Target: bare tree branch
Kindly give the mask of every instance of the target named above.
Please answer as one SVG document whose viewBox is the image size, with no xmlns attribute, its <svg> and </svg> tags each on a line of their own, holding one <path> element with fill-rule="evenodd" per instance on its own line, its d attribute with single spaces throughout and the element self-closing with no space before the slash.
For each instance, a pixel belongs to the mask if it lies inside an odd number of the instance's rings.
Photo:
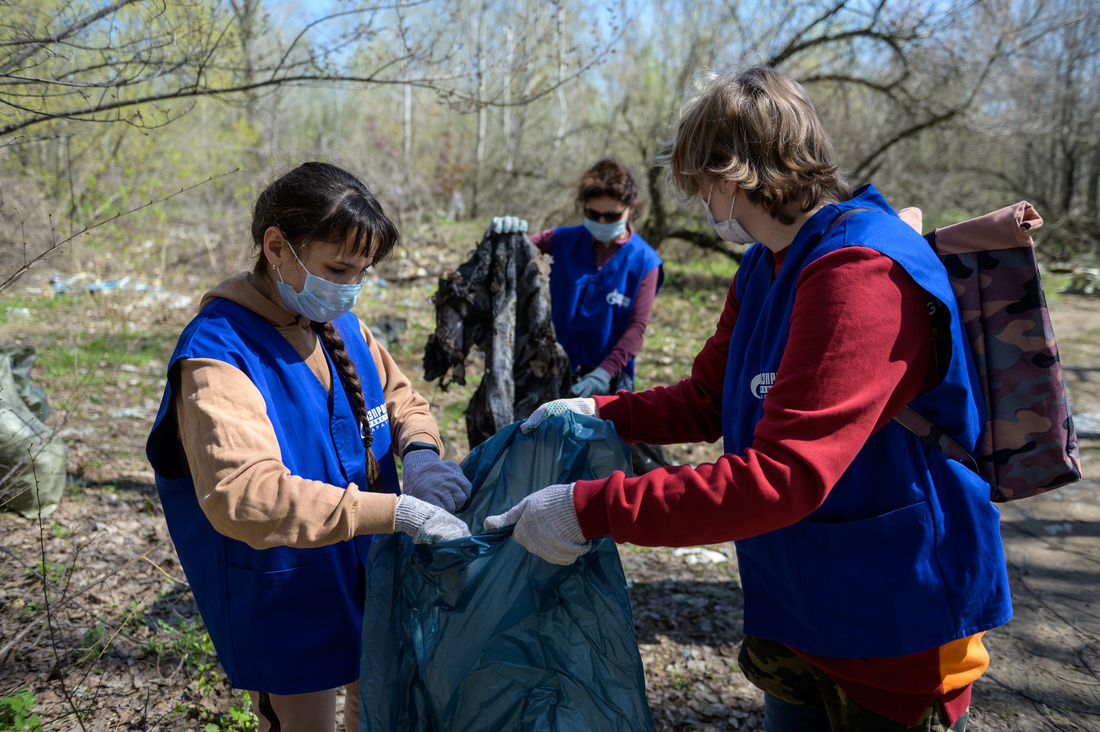
<svg viewBox="0 0 1100 732">
<path fill-rule="evenodd" d="M 234 5 L 236 17 L 210 17 L 206 4 L 177 3 L 169 7 L 156 1 L 155 14 L 128 23 L 129 37 L 97 25 L 113 21 L 124 7 L 143 8 L 153 0 L 120 0 L 45 36 L 11 24 L 16 36 L 5 41 L 8 47 L 23 48 L 0 66 L 0 107 L 10 113 L 0 115 L 0 138 L 52 120 L 92 121 L 101 119 L 122 120 L 120 111 L 171 100 L 245 95 L 260 89 L 309 85 L 401 85 L 432 90 L 448 103 L 474 106 L 522 106 L 558 90 L 603 60 L 614 40 L 585 54 L 570 46 L 568 63 L 561 63 L 555 77 L 536 81 L 534 76 L 517 96 L 465 88 L 471 77 L 461 60 L 447 56 L 461 46 L 447 43 L 448 24 L 425 24 L 413 38 L 403 15 L 418 8 L 427 13 L 450 7 L 435 0 L 369 4 L 322 15 L 297 28 L 268 65 L 249 57 L 239 60 L 231 52 L 229 40 L 239 24 L 241 9 Z M 358 71 L 351 66 L 363 63 L 345 52 L 364 45 L 378 26 L 390 28 L 379 13 L 397 13 L 398 52 L 377 60 L 372 70 Z M 323 26 L 340 28 L 338 40 L 311 46 L 310 35 Z M 369 18 L 366 26 L 351 26 L 354 17 Z M 44 53 L 46 63 L 30 63 Z M 563 33 L 560 25 L 546 32 Z M 85 33 L 88 42 L 76 45 Z M 402 73 L 389 73 L 400 66 Z"/>
<path fill-rule="evenodd" d="M 5 74 L 9 71 L 51 44 L 59 43 L 104 18 L 112 15 L 124 7 L 141 0 L 119 0 L 111 5 L 105 7 L 96 12 L 77 21 L 65 28 L 52 34 L 45 38 L 32 40 L 27 44 L 25 49 L 0 65 L 0 74 Z"/>
</svg>

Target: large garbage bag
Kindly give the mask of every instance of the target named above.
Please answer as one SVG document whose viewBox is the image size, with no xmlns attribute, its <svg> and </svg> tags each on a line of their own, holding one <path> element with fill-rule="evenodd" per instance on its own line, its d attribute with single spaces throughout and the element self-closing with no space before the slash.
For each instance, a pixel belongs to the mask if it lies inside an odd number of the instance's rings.
<svg viewBox="0 0 1100 732">
<path fill-rule="evenodd" d="M 374 537 L 369 563 L 360 688 L 360 732 L 458 731 L 467 732 L 555 732 L 601 730 L 653 730 L 626 583 L 615 544 L 606 537 L 570 567 L 547 564 L 511 539 L 511 527 L 485 533 L 483 518 L 505 511 L 528 494 L 546 485 L 605 476 L 616 470 L 629 471 L 629 456 L 610 423 L 569 413 L 548 420 L 533 435 L 523 435 L 515 423 L 473 450 L 462 466 L 475 491 L 458 515 L 468 523 L 474 536 L 432 546 L 415 544 L 402 534 Z"/>
<path fill-rule="evenodd" d="M 46 517 L 59 506 L 64 491 L 66 459 L 64 441 L 42 421 L 49 412 L 45 391 L 30 381 L 30 370 L 35 358 L 35 350 L 29 346 L 0 346 L 0 510 L 13 511 L 27 518 Z"/>
</svg>

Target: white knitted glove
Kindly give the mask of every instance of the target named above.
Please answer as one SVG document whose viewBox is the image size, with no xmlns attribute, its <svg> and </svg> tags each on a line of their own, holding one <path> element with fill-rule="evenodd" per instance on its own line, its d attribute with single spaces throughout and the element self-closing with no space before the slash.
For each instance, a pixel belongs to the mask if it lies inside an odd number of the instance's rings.
<svg viewBox="0 0 1100 732">
<path fill-rule="evenodd" d="M 515 525 L 512 538 L 533 553 L 548 562 L 559 565 L 570 565 L 591 548 L 580 528 L 573 498 L 574 484 L 560 484 L 549 486 L 530 495 L 503 514 L 487 517 L 483 524 L 485 529 L 492 530 L 513 524 Z"/>
<path fill-rule="evenodd" d="M 588 398 L 571 398 L 550 401 L 539 406 L 520 426 L 521 432 L 528 434 L 534 431 L 541 423 L 550 418 L 564 413 L 568 411 L 587 416 L 597 416 L 597 409 L 595 400 Z"/>
<path fill-rule="evenodd" d="M 417 544 L 425 543 L 432 544 L 470 536 L 470 532 L 465 523 L 440 507 L 408 495 L 401 495 L 396 506 L 395 531 L 402 531 L 412 537 Z"/>
<path fill-rule="evenodd" d="M 472 485 L 455 462 L 442 460 L 437 453 L 429 449 L 418 449 L 407 452 L 403 460 L 403 494 L 418 498 L 440 507 L 451 513 L 465 504 L 472 489 Z"/>
</svg>

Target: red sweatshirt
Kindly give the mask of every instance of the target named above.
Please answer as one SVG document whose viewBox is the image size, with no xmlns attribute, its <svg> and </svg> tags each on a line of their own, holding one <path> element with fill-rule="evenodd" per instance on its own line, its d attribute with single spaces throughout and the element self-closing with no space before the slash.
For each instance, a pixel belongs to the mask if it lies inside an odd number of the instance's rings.
<svg viewBox="0 0 1100 732">
<path fill-rule="evenodd" d="M 603 480 L 577 482 L 574 494 L 580 525 L 587 538 L 609 534 L 617 541 L 650 546 L 686 546 L 742 539 L 793 524 L 817 509 L 871 434 L 890 420 L 907 402 L 935 383 L 934 357 L 925 294 L 897 263 L 869 248 L 851 247 L 830 253 L 807 266 L 800 277 L 791 317 L 789 340 L 750 447 L 740 455 L 724 454 L 714 463 L 658 469 L 631 479 L 618 472 Z M 969 684 L 987 668 L 988 658 L 977 636 L 911 656 L 887 659 L 828 659 L 794 651 L 829 674 L 853 699 L 881 715 L 911 725 L 936 697 L 944 701 L 953 720 L 969 703 Z M 722 396 L 729 341 L 740 307 L 732 285 L 715 332 L 694 360 L 691 376 L 672 386 L 596 398 L 601 418 L 611 420 L 625 441 L 662 444 L 717 440 L 721 435 Z"/>
</svg>

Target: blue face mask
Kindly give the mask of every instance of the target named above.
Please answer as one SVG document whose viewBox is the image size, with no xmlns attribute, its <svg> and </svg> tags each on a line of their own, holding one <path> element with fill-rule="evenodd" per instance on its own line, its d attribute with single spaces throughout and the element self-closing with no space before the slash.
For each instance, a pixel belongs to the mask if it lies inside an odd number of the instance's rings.
<svg viewBox="0 0 1100 732">
<path fill-rule="evenodd" d="M 306 269 L 289 243 L 287 247 L 306 273 L 306 278 L 302 291 L 298 292 L 282 280 L 281 271 L 276 267 L 279 278 L 277 289 L 285 305 L 291 310 L 316 322 L 327 322 L 338 318 L 349 311 L 355 303 L 363 284 L 338 284 L 314 275 Z"/>
<path fill-rule="evenodd" d="M 601 242 L 611 242 L 625 233 L 627 223 L 625 219 L 608 223 L 598 222 L 585 217 L 584 222 L 584 226 L 594 239 Z"/>
</svg>

